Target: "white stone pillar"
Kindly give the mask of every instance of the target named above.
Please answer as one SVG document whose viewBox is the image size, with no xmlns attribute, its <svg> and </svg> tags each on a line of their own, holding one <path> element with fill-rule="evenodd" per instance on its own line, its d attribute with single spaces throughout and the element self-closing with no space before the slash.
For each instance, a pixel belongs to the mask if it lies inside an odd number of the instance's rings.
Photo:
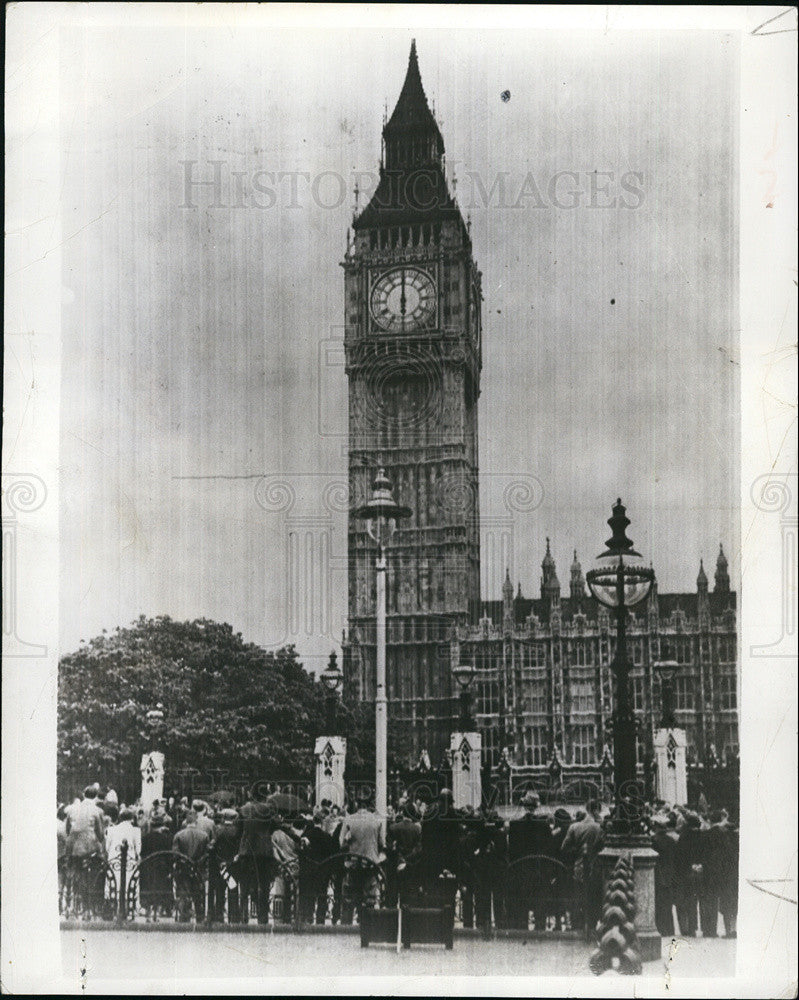
<svg viewBox="0 0 799 1000">
<path fill-rule="evenodd" d="M 481 735 L 476 732 L 455 732 L 451 734 L 450 753 L 452 763 L 453 799 L 453 808 L 460 809 L 470 804 L 477 811 L 482 805 L 481 770 Z"/>
<path fill-rule="evenodd" d="M 345 799 L 345 791 L 344 774 L 346 758 L 346 738 L 338 736 L 321 736 L 316 739 L 314 752 L 316 761 L 315 802 L 317 806 L 325 799 L 329 799 L 332 804 L 343 807 Z"/>
<path fill-rule="evenodd" d="M 155 799 L 163 799 L 164 775 L 164 754 L 158 751 L 150 751 L 152 752 L 143 754 L 140 767 L 142 778 L 141 802 L 144 809 L 149 811 Z"/>
<path fill-rule="evenodd" d="M 686 732 L 678 728 L 660 728 L 655 731 L 654 742 L 656 761 L 656 796 L 671 805 L 683 805 L 687 803 Z"/>
</svg>

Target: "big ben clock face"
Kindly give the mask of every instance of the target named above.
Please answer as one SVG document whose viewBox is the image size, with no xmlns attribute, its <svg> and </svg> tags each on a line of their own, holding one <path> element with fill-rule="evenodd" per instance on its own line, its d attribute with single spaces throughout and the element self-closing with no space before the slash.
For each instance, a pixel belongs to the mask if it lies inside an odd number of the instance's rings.
<svg viewBox="0 0 799 1000">
<path fill-rule="evenodd" d="M 434 282 L 429 275 L 417 268 L 404 266 L 396 268 L 382 275 L 374 284 L 371 295 L 371 312 L 374 322 L 383 330 L 389 332 L 400 332 L 409 331 L 429 324 L 435 315 L 436 295 Z"/>
</svg>

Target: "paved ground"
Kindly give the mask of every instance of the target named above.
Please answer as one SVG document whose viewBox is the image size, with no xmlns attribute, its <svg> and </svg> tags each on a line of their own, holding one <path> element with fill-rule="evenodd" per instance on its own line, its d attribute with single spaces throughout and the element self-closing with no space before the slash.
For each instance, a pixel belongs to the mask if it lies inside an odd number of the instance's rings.
<svg viewBox="0 0 799 1000">
<path fill-rule="evenodd" d="M 572 940 L 493 940 L 456 938 L 452 952 L 436 946 L 416 946 L 399 954 L 387 944 L 361 949 L 358 935 L 335 935 L 248 933 L 239 931 L 219 933 L 192 932 L 91 930 L 61 931 L 63 972 L 77 988 L 89 993 L 102 992 L 102 980 L 160 980 L 162 991 L 189 979 L 254 977 L 257 981 L 288 976 L 314 976 L 310 990 L 323 993 L 329 976 L 439 975 L 458 976 L 590 976 L 587 965 L 588 946 Z M 678 941 L 669 963 L 669 942 L 664 941 L 663 961 L 645 964 L 644 976 L 662 980 L 668 964 L 673 979 L 734 975 L 735 942 L 723 939 L 705 940 Z M 143 981 L 131 989 L 148 989 Z"/>
</svg>

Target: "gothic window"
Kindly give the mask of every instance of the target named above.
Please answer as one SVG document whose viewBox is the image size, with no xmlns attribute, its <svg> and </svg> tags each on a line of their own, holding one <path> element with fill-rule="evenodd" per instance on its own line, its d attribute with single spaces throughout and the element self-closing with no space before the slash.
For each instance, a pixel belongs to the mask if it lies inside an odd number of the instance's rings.
<svg viewBox="0 0 799 1000">
<path fill-rule="evenodd" d="M 546 667 L 546 645 L 543 643 L 534 643 L 529 647 L 530 653 L 530 665 L 535 668 Z"/>
<path fill-rule="evenodd" d="M 577 725 L 572 728 L 572 751 L 573 763 L 585 765 L 593 763 L 595 756 L 595 750 L 594 725 Z"/>
<path fill-rule="evenodd" d="M 730 763 L 730 758 L 737 756 L 739 751 L 738 740 L 738 726 L 734 723 L 719 726 L 720 745 L 722 752 L 722 756 L 725 763 Z"/>
<path fill-rule="evenodd" d="M 644 709 L 644 678 L 641 676 L 634 676 L 630 678 L 633 707 L 636 712 L 642 712 Z"/>
<path fill-rule="evenodd" d="M 694 708 L 694 682 L 692 677 L 683 675 L 675 678 L 674 685 L 675 707 L 677 711 L 692 711 Z"/>
<path fill-rule="evenodd" d="M 735 652 L 735 644 L 734 640 L 728 637 L 720 637 L 718 640 L 718 660 L 722 663 L 734 663 L 736 659 Z"/>
<path fill-rule="evenodd" d="M 677 639 L 674 643 L 674 654 L 676 662 L 680 664 L 687 664 L 692 662 L 691 647 L 691 639 Z"/>
<path fill-rule="evenodd" d="M 578 714 L 591 714 L 595 712 L 594 688 L 592 683 L 588 682 L 579 682 L 571 685 L 571 711 L 573 715 Z"/>
<path fill-rule="evenodd" d="M 529 695 L 527 699 L 529 713 L 535 715 L 547 715 L 547 709 L 546 688 L 543 682 L 531 684 Z"/>
<path fill-rule="evenodd" d="M 734 674 L 724 673 L 717 678 L 716 688 L 719 696 L 719 708 L 723 710 L 735 710 L 737 707 L 737 679 Z"/>
<path fill-rule="evenodd" d="M 525 729 L 525 763 L 529 765 L 542 765 L 546 763 L 547 738 L 547 731 L 545 726 L 532 726 Z"/>
<path fill-rule="evenodd" d="M 499 730 L 494 725 L 481 730 L 482 740 L 482 761 L 492 767 L 494 767 L 498 764 L 500 751 L 499 744 Z"/>
<path fill-rule="evenodd" d="M 592 652 L 590 642 L 577 640 L 570 643 L 570 663 L 574 666 L 584 666 L 591 665 L 592 661 Z"/>
<path fill-rule="evenodd" d="M 476 710 L 477 714 L 486 715 L 499 714 L 499 683 L 495 680 L 478 681 L 476 692 Z"/>
</svg>

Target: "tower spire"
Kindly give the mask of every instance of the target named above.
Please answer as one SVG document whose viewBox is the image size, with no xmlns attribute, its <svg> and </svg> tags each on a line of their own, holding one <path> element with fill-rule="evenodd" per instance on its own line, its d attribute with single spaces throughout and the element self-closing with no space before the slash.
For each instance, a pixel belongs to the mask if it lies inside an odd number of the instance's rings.
<svg viewBox="0 0 799 1000">
<path fill-rule="evenodd" d="M 576 548 L 573 555 L 573 561 L 570 571 L 570 596 L 575 603 L 579 605 L 579 603 L 585 596 L 585 583 L 580 562 L 578 561 Z"/>
<path fill-rule="evenodd" d="M 551 600 L 560 598 L 560 584 L 557 576 L 555 562 L 550 550 L 550 540 L 547 536 L 546 541 L 546 552 L 541 565 L 542 569 L 541 588 L 541 597 L 550 599 Z"/>
<path fill-rule="evenodd" d="M 728 569 L 728 562 L 723 549 L 723 545 L 720 543 L 716 566 L 714 593 L 730 593 L 730 579 Z"/>
</svg>

